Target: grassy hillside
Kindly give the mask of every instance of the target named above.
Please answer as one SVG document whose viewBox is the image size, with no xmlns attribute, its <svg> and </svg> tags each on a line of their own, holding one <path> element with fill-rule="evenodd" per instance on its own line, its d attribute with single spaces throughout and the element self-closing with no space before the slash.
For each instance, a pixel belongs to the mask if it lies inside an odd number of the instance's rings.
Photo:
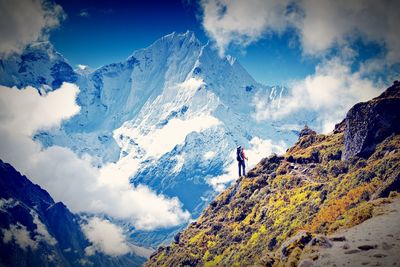
<svg viewBox="0 0 400 267">
<path fill-rule="evenodd" d="M 329 135 L 317 134 L 310 130 L 304 131 L 297 143 L 282 156 L 273 155 L 264 159 L 244 177 L 240 178 L 229 188 L 220 194 L 204 211 L 198 220 L 190 224 L 175 240 L 170 246 L 160 248 L 147 262 L 146 266 L 246 266 L 250 265 L 263 266 L 279 265 L 296 266 L 300 259 L 305 247 L 308 255 L 313 255 L 310 246 L 305 246 L 311 242 L 317 246 L 323 245 L 322 235 L 332 234 L 341 229 L 352 227 L 374 216 L 382 203 L 388 202 L 398 194 L 388 192 L 397 188 L 400 166 L 400 133 L 391 133 L 374 145 L 368 156 L 353 156 L 346 160 L 342 160 L 345 147 L 345 136 L 350 124 L 345 120 Z M 389 98 L 385 94 L 382 98 L 369 101 L 368 106 L 374 102 Z"/>
</svg>

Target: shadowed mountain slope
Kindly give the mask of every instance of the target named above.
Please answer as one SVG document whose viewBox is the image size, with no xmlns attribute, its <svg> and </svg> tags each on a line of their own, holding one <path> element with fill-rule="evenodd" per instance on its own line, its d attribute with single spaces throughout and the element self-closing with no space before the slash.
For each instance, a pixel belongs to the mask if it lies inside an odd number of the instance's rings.
<svg viewBox="0 0 400 267">
<path fill-rule="evenodd" d="M 39 186 L 34 184 L 18 172 L 10 165 L 0 160 L 0 266 L 83 266 L 87 265 L 96 266 L 139 266 L 146 259 L 133 254 L 116 257 L 111 257 L 101 253 L 94 253 L 90 256 L 84 250 L 91 245 L 84 234 L 80 225 L 82 221 L 80 217 L 70 212 L 62 202 L 55 203 L 51 196 Z"/>
</svg>

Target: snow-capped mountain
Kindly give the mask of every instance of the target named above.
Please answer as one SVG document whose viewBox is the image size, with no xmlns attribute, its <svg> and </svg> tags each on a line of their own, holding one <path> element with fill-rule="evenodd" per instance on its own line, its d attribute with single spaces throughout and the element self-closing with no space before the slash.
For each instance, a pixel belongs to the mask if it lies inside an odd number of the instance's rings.
<svg viewBox="0 0 400 267">
<path fill-rule="evenodd" d="M 285 88 L 264 86 L 256 82 L 236 60 L 230 57 L 221 58 L 210 44 L 201 44 L 192 32 L 181 34 L 172 33 L 159 39 L 147 48 L 136 51 L 124 61 L 104 66 L 97 69 L 81 68 L 74 70 L 62 56 L 47 42 L 29 46 L 22 55 L 14 55 L 0 62 L 0 84 L 20 87 L 28 85 L 36 86 L 43 93 L 56 88 L 64 81 L 76 83 L 81 90 L 76 101 L 82 109 L 79 114 L 64 122 L 60 128 L 37 133 L 34 138 L 38 140 L 46 147 L 56 145 L 68 147 L 80 155 L 89 154 L 97 166 L 113 164 L 117 175 L 125 175 L 134 185 L 145 184 L 155 191 L 171 197 L 177 197 L 195 218 L 213 195 L 236 177 L 235 149 L 239 144 L 246 148 L 251 164 L 273 152 L 283 152 L 287 145 L 297 140 L 297 134 L 287 124 L 310 120 L 305 116 L 272 123 L 258 122 L 253 115 L 257 99 L 267 99 L 270 105 L 280 105 L 280 99 L 286 92 Z M 146 244 L 155 244 L 147 239 Z"/>
</svg>

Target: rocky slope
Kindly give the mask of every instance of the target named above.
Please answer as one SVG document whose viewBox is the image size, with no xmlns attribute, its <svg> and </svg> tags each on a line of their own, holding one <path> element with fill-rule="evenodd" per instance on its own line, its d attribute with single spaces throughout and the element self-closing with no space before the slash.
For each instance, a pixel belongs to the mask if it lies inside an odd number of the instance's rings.
<svg viewBox="0 0 400 267">
<path fill-rule="evenodd" d="M 21 176 L 11 165 L 4 163 L 0 160 L 0 266 L 83 266 L 87 265 L 102 266 L 139 266 L 144 261 L 143 257 L 131 255 L 116 257 L 111 257 L 101 253 L 96 253 L 89 256 L 85 254 L 85 248 L 91 245 L 82 231 L 80 225 L 81 221 L 80 217 L 72 214 L 64 204 L 60 202 L 55 203 L 49 194 L 43 189 L 29 181 L 25 176 Z"/>
<path fill-rule="evenodd" d="M 326 237 L 344 229 L 353 227 L 381 213 L 382 207 L 395 199 L 399 190 L 400 164 L 400 137 L 398 123 L 400 116 L 400 84 L 396 82 L 379 97 L 367 102 L 355 105 L 348 113 L 344 121 L 337 125 L 333 132 L 327 135 L 317 134 L 309 129 L 302 131 L 296 144 L 282 156 L 273 155 L 264 159 L 244 177 L 219 195 L 204 211 L 198 220 L 192 223 L 181 233 L 176 236 L 171 246 L 161 247 L 152 256 L 145 266 L 295 266 L 299 264 L 311 266 L 324 257 L 319 251 L 325 247 L 332 247 L 332 242 L 346 241 L 345 238 Z M 349 255 L 355 255 L 364 249 L 363 245 L 349 244 Z M 390 259 L 400 260 L 393 249 L 386 247 L 386 255 L 390 253 Z M 362 265 L 358 258 L 349 256 L 348 260 L 353 266 Z M 385 228 L 384 220 L 375 226 Z M 394 247 L 398 246 L 399 240 L 393 239 Z M 362 234 L 367 240 L 368 231 Z M 328 261 L 327 265 L 333 265 L 333 261 Z M 383 246 L 379 243 L 372 246 Z"/>
</svg>

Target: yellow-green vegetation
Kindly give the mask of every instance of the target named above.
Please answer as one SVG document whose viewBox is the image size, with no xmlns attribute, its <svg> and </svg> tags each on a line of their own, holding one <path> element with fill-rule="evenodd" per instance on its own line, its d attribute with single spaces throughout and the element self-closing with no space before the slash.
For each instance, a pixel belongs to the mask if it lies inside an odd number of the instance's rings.
<svg viewBox="0 0 400 267">
<path fill-rule="evenodd" d="M 379 205 L 390 199 L 377 198 L 377 193 L 384 188 L 386 183 L 400 172 L 400 135 L 393 135 L 379 144 L 372 155 L 366 159 L 355 157 L 348 161 L 342 161 L 340 156 L 343 149 L 344 131 L 338 131 L 328 135 L 305 135 L 282 157 L 274 155 L 261 161 L 256 167 L 249 172 L 247 177 L 240 179 L 211 202 L 197 221 L 191 224 L 181 233 L 179 242 L 171 247 L 161 248 L 145 265 L 150 266 L 160 266 L 164 264 L 168 266 L 242 266 L 255 265 L 296 266 L 302 252 L 301 241 L 296 241 L 287 249 L 288 256 L 283 256 L 280 247 L 302 230 L 313 236 L 320 234 L 328 234 L 343 228 L 355 226 L 379 212 Z M 399 197 L 393 192 L 390 197 Z"/>
</svg>

